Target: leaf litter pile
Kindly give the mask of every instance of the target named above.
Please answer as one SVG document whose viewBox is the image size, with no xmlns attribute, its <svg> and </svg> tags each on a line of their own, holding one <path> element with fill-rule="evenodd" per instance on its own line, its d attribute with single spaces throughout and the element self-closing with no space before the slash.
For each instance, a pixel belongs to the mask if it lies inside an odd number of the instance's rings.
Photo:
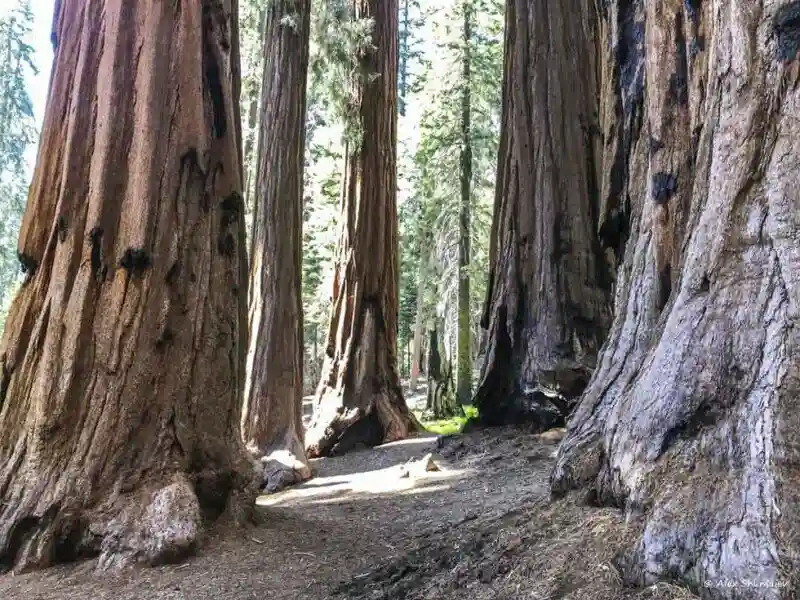
<svg viewBox="0 0 800 600">
<path fill-rule="evenodd" d="M 618 509 L 589 507 L 576 495 L 551 503 L 547 484 L 560 434 L 556 432 L 535 436 L 511 427 L 443 438 L 425 437 L 313 462 L 316 477 L 302 486 L 259 499 L 259 524 L 247 529 L 220 529 L 205 540 L 198 554 L 185 563 L 113 575 L 95 573 L 93 562 L 58 567 L 43 572 L 0 578 L 0 593 L 5 599 L 48 600 L 291 600 L 420 600 L 424 599 L 515 600 L 678 600 L 696 598 L 689 591 L 667 584 L 644 588 L 626 588 L 615 565 L 615 557 L 631 544 L 637 532 L 635 523 L 627 524 Z"/>
</svg>

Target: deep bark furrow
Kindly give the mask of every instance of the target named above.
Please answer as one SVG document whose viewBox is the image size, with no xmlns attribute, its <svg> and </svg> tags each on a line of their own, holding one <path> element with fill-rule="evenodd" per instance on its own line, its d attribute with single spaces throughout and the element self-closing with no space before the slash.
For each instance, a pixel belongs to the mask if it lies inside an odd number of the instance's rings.
<svg viewBox="0 0 800 600">
<path fill-rule="evenodd" d="M 555 493 L 586 485 L 598 501 L 619 505 L 642 516 L 642 536 L 620 562 L 626 581 L 640 585 L 666 578 L 685 582 L 713 599 L 790 598 L 798 583 L 796 478 L 799 374 L 800 334 L 793 325 L 800 310 L 800 257 L 796 244 L 800 150 L 798 132 L 800 104 L 796 82 L 786 86 L 799 57 L 784 63 L 775 59 L 774 28 L 782 3 L 721 0 L 699 4 L 645 0 L 645 129 L 610 111 L 604 115 L 604 130 L 612 132 L 609 148 L 631 139 L 633 148 L 609 204 L 627 192 L 631 203 L 630 238 L 619 274 L 614 325 L 597 368 L 561 446 L 553 480 Z M 602 103 L 617 106 L 626 96 L 625 77 L 603 83 Z M 604 51 L 604 75 L 622 70 L 628 55 Z M 758 582 L 758 587 L 718 585 L 721 580 Z M 613 49 L 616 39 L 611 27 L 602 46 Z M 606 20 L 624 9 L 621 2 L 612 2 Z"/>
<path fill-rule="evenodd" d="M 396 196 L 397 60 L 398 0 L 358 0 L 352 4 L 354 18 L 373 20 L 372 48 L 365 53 L 363 64 L 366 75 L 354 74 L 349 93 L 358 109 L 359 128 L 363 133 L 358 143 L 347 143 L 343 184 L 343 215 L 333 293 L 334 300 L 329 329 L 326 360 L 317 396 L 313 421 L 306 437 L 308 454 L 313 457 L 347 450 L 357 443 L 372 445 L 404 438 L 417 425 L 403 398 L 397 368 L 398 243 Z"/>
<path fill-rule="evenodd" d="M 566 5 L 546 6 L 527 0 L 513 0 L 508 6 L 503 100 L 504 109 L 490 261 L 492 277 L 483 326 L 488 332 L 488 348 L 475 401 L 485 424 L 499 424 L 530 419 L 544 428 L 564 421 L 563 407 L 568 411 L 585 386 L 606 333 L 610 317 L 611 276 L 595 233 L 599 224 L 590 217 L 601 212 L 590 204 L 597 201 L 597 173 L 586 166 L 597 164 L 598 143 L 585 133 L 597 116 L 595 66 L 592 54 L 594 22 L 589 1 L 577 0 Z M 577 52 L 587 60 L 576 62 L 570 58 Z"/>
<path fill-rule="evenodd" d="M 199 80 L 202 50 L 212 48 L 218 72 L 217 106 L 228 125 L 236 122 L 233 113 L 238 68 L 223 38 L 236 35 L 235 2 L 215 2 L 211 7 L 233 31 L 220 33 L 218 25 L 201 20 L 201 8 L 125 6 L 117 0 L 63 0 L 54 27 L 59 37 L 39 157 L 20 239 L 20 253 L 34 257 L 39 267 L 15 300 L 1 345 L 5 398 L 0 415 L 0 461 L 6 466 L 0 474 L 0 559 L 8 568 L 25 569 L 79 556 L 102 554 L 101 567 L 172 559 L 193 548 L 204 515 L 211 515 L 249 481 L 249 468 L 238 434 L 239 396 L 243 374 L 240 345 L 247 324 L 242 319 L 241 271 L 246 262 L 241 235 L 228 252 L 218 251 L 217 237 L 237 234 L 243 226 L 242 213 L 228 214 L 216 208 L 217 201 L 240 193 L 237 132 L 231 125 L 224 133 L 206 107 L 209 82 Z M 193 153 L 208 168 L 185 170 L 185 157 Z M 206 193 L 213 201 L 203 207 Z"/>
</svg>

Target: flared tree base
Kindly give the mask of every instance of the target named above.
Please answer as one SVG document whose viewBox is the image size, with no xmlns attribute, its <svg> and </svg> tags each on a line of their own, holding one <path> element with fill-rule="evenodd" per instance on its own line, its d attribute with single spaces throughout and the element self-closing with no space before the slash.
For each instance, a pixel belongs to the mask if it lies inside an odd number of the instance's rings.
<svg viewBox="0 0 800 600">
<path fill-rule="evenodd" d="M 432 378 L 428 380 L 427 410 L 432 418 L 437 419 L 447 419 L 455 417 L 464 417 L 464 411 L 456 396 L 451 371 L 438 380 Z"/>
<path fill-rule="evenodd" d="M 181 472 L 155 479 L 143 478 L 138 487 L 130 488 L 122 484 L 104 494 L 84 495 L 83 491 L 65 488 L 66 478 L 61 477 L 57 485 L 44 486 L 48 479 L 40 479 L 38 487 L 32 483 L 5 497 L 7 501 L 0 514 L 0 569 L 5 572 L 19 573 L 47 567 L 54 564 L 98 557 L 98 571 L 116 570 L 137 565 L 152 566 L 180 561 L 195 550 L 207 525 L 224 518 L 241 524 L 251 518 L 255 489 L 247 479 L 229 474 L 224 475 L 205 473 L 191 477 Z"/>
<path fill-rule="evenodd" d="M 314 458 L 342 454 L 360 447 L 371 447 L 404 439 L 421 430 L 421 425 L 407 407 L 401 395 L 387 392 L 375 396 L 366 408 L 347 408 L 341 400 L 341 395 L 334 392 L 323 395 L 317 407 L 313 422 L 306 434 L 306 453 L 309 458 Z"/>
<path fill-rule="evenodd" d="M 536 434 L 557 427 L 564 427 L 578 400 L 589 375 L 578 371 L 561 372 L 558 378 L 547 375 L 542 378 L 554 384 L 550 386 L 539 385 L 537 389 L 524 389 L 523 383 L 518 381 L 509 363 L 497 363 L 489 365 L 476 393 L 474 402 L 479 414 L 477 425 L 492 427 L 515 425 L 526 425 Z"/>
<path fill-rule="evenodd" d="M 251 447 L 250 452 L 258 464 L 260 484 L 263 491 L 269 494 L 278 492 L 292 486 L 305 482 L 312 477 L 312 472 L 307 460 L 303 444 L 299 435 L 293 431 L 288 431 L 280 442 L 263 451 L 254 451 Z"/>
<path fill-rule="evenodd" d="M 435 419 L 445 419 L 465 415 L 456 395 L 452 364 L 443 364 L 442 356 L 439 348 L 438 329 L 434 328 L 429 333 L 428 381 L 427 412 Z"/>
</svg>

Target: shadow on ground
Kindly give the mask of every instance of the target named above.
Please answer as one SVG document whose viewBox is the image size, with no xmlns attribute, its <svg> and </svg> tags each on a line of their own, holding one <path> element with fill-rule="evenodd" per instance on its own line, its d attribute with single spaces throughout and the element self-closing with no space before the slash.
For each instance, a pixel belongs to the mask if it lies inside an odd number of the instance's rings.
<svg viewBox="0 0 800 600">
<path fill-rule="evenodd" d="M 439 452 L 435 437 L 424 437 L 315 462 L 316 478 L 299 487 L 258 499 L 263 525 L 235 534 L 211 535 L 198 555 L 184 564 L 131 572 L 113 577 L 94 577 L 92 562 L 23 576 L 0 578 L 0 594 L 6 599 L 45 600 L 192 600 L 455 599 L 483 600 L 531 598 L 584 600 L 691 598 L 687 592 L 667 586 L 642 590 L 624 589 L 612 561 L 615 554 L 628 542 L 633 530 L 616 510 L 590 508 L 570 498 L 553 504 L 549 500 L 548 480 L 556 445 L 518 430 L 499 429 L 452 438 Z M 431 452 L 441 470 L 404 476 L 401 465 Z"/>
</svg>

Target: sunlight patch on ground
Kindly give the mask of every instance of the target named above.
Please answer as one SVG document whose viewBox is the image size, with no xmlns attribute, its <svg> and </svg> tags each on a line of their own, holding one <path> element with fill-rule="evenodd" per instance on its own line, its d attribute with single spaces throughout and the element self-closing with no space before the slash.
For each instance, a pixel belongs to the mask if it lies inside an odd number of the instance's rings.
<svg viewBox="0 0 800 600">
<path fill-rule="evenodd" d="M 356 496 L 386 494 L 399 494 L 422 493 L 449 488 L 447 482 L 464 478 L 473 474 L 473 469 L 448 469 L 438 462 L 441 471 L 409 474 L 403 472 L 403 463 L 384 469 L 345 475 L 316 478 L 303 484 L 276 494 L 260 496 L 255 503 L 259 506 L 266 507 L 288 504 L 296 505 L 306 503 L 313 504 L 333 502 L 339 502 Z"/>
<path fill-rule="evenodd" d="M 440 493 L 450 489 L 451 485 L 441 484 L 439 485 L 432 485 L 401 490 L 391 490 L 390 493 L 400 496 L 409 496 L 433 493 Z M 324 505 L 337 504 L 356 499 L 361 499 L 369 496 L 369 494 L 359 493 L 357 494 L 350 494 L 312 500 L 307 503 L 310 505 Z"/>
<path fill-rule="evenodd" d="M 378 450 L 395 448 L 401 446 L 424 445 L 430 445 L 436 440 L 436 436 L 430 435 L 421 435 L 417 437 L 413 437 L 387 443 L 377 447 Z"/>
</svg>

